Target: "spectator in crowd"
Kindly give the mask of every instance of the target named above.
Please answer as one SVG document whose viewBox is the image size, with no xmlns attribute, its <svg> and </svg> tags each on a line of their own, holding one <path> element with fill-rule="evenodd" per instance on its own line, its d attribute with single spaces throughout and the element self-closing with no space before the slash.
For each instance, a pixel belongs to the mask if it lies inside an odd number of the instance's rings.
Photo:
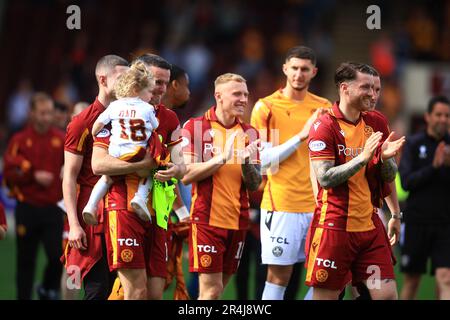
<svg viewBox="0 0 450 320">
<path fill-rule="evenodd" d="M 67 126 L 70 121 L 70 116 L 69 109 L 67 105 L 61 102 L 55 101 L 54 123 L 54 125 L 60 129 L 65 132 Z"/>
<path fill-rule="evenodd" d="M 9 128 L 10 134 L 14 133 L 23 127 L 27 120 L 29 112 L 30 101 L 33 91 L 31 83 L 29 79 L 22 79 L 19 83 L 16 91 L 12 95 L 9 100 L 7 106 L 7 123 Z"/>
</svg>

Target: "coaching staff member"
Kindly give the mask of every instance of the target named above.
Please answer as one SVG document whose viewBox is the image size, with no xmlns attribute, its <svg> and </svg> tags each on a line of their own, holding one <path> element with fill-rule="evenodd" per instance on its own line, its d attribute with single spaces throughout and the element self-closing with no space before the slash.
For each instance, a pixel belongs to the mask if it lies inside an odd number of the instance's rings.
<svg viewBox="0 0 450 320">
<path fill-rule="evenodd" d="M 11 138 L 4 159 L 4 169 L 5 179 L 13 195 L 17 200 L 17 205 L 15 210 L 17 246 L 17 269 L 16 278 L 18 299 L 31 299 L 34 280 L 35 267 L 39 242 L 43 244 L 47 258 L 47 265 L 44 272 L 43 283 L 38 291 L 40 299 L 57 299 L 62 268 L 58 258 L 62 255 L 61 241 L 62 243 L 63 216 L 56 204 L 62 197 L 62 188 L 61 171 L 64 155 L 63 147 L 64 143 L 64 133 L 52 125 L 54 110 L 54 104 L 51 98 L 45 93 L 36 93 L 31 100 L 30 124 Z"/>
</svg>

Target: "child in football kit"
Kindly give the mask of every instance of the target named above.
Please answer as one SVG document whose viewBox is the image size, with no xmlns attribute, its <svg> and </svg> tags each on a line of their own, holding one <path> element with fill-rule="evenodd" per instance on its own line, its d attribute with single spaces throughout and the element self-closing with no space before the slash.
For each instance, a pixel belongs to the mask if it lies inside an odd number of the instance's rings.
<svg viewBox="0 0 450 320">
<path fill-rule="evenodd" d="M 111 131 L 110 142 L 108 151 L 111 156 L 130 162 L 140 161 L 145 156 L 147 144 L 153 132 L 158 126 L 158 121 L 155 115 L 154 107 L 146 102 L 150 100 L 154 86 L 154 79 L 143 63 L 138 61 L 132 64 L 129 70 L 118 78 L 114 88 L 118 100 L 112 102 L 109 106 L 98 118 L 93 126 L 92 135 L 101 137 L 109 135 L 109 131 L 103 128 L 111 122 Z M 83 218 L 86 223 L 92 225 L 98 224 L 96 215 L 98 202 L 105 196 L 113 180 L 107 176 L 102 176 L 93 188 L 89 201 L 83 211 Z M 151 216 L 147 206 L 148 195 L 152 185 L 152 179 L 149 177 L 141 179 L 136 193 L 130 204 L 141 219 L 145 221 L 151 221 Z"/>
</svg>

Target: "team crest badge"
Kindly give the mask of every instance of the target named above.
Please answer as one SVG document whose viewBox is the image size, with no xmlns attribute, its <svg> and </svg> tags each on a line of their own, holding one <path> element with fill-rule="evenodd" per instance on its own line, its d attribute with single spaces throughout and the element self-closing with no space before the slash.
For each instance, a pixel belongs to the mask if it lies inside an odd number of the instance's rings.
<svg viewBox="0 0 450 320">
<path fill-rule="evenodd" d="M 275 257 L 280 257 L 282 255 L 283 251 L 282 247 L 278 246 L 277 246 L 273 248 L 272 252 Z"/>
<path fill-rule="evenodd" d="M 328 273 L 327 271 L 323 269 L 319 269 L 316 273 L 316 277 L 317 281 L 322 283 L 326 281 L 328 277 Z"/>
<path fill-rule="evenodd" d="M 367 138 L 371 136 L 373 132 L 373 128 L 367 125 L 366 125 L 364 129 L 365 136 L 367 137 Z"/>
<path fill-rule="evenodd" d="M 133 259 L 133 251 L 129 249 L 125 249 L 121 251 L 121 259 L 125 262 L 127 263 L 132 261 Z"/>
<path fill-rule="evenodd" d="M 209 255 L 206 254 L 201 256 L 200 261 L 202 267 L 206 268 L 210 266 L 212 262 L 212 259 L 210 255 Z"/>
</svg>

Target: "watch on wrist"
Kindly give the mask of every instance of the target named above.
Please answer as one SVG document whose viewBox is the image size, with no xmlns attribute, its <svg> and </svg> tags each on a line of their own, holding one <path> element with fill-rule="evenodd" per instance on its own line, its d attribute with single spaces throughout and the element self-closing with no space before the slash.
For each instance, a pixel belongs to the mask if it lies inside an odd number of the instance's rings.
<svg viewBox="0 0 450 320">
<path fill-rule="evenodd" d="M 391 218 L 401 220 L 403 219 L 403 213 L 401 212 L 397 213 L 393 213 L 391 214 Z"/>
</svg>

